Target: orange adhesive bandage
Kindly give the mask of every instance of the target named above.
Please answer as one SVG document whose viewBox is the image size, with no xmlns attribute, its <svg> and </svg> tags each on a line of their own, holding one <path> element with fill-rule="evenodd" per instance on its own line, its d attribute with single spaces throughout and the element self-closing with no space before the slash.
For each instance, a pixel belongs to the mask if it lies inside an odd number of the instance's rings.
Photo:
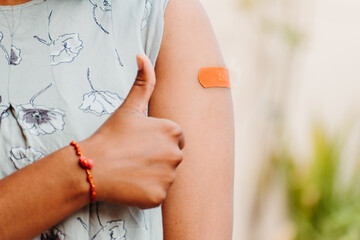
<svg viewBox="0 0 360 240">
<path fill-rule="evenodd" d="M 198 79 L 201 85 L 205 88 L 216 87 L 231 88 L 230 83 L 230 79 L 228 69 L 224 67 L 204 67 L 206 68 L 201 68 L 198 75 Z"/>
</svg>

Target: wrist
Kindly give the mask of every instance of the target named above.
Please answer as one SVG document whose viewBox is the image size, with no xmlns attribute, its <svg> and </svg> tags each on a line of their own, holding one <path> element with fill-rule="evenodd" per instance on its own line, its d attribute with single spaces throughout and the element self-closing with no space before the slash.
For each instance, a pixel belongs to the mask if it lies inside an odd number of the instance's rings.
<svg viewBox="0 0 360 240">
<path fill-rule="evenodd" d="M 93 167 L 91 171 L 92 179 L 95 186 L 96 196 L 96 201 L 104 201 L 104 195 L 102 186 L 101 181 L 102 177 L 101 176 L 101 161 L 100 161 L 102 154 L 102 144 L 96 141 L 95 137 L 90 137 L 78 143 L 83 154 L 86 158 L 92 159 L 93 163 Z M 89 194 L 90 189 L 90 186 L 88 181 L 86 178 L 86 171 L 82 168 L 79 165 L 79 160 L 78 158 L 77 163 L 79 167 L 82 170 L 85 177 L 85 183 L 86 183 L 88 187 L 87 189 Z M 73 149 L 75 157 L 77 155 L 76 154 L 74 150 Z"/>
<path fill-rule="evenodd" d="M 81 168 L 79 164 L 79 160 L 72 146 L 69 145 L 64 148 L 63 149 L 64 154 L 67 156 L 72 156 L 70 157 L 65 158 L 68 159 L 67 170 L 63 170 L 68 175 L 64 176 L 68 179 L 67 184 L 68 189 L 73 192 L 72 196 L 74 197 L 72 198 L 78 199 L 85 205 L 89 203 L 90 201 L 89 187 L 89 183 L 87 181 L 87 176 L 85 170 Z"/>
</svg>

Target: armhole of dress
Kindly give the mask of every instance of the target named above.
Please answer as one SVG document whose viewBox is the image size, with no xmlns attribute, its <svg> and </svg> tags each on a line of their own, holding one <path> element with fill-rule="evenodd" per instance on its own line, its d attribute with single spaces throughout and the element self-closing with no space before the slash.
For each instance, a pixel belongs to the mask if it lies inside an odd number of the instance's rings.
<svg viewBox="0 0 360 240">
<path fill-rule="evenodd" d="M 162 28 L 162 34 L 160 42 L 159 51 L 158 49 L 157 55 L 153 63 L 154 67 L 155 67 L 157 60 L 161 47 L 164 35 L 165 27 L 164 29 L 165 25 L 165 16 L 166 10 L 168 5 L 171 0 L 163 0 L 163 1 L 162 5 L 163 3 L 162 17 L 163 21 Z"/>
<path fill-rule="evenodd" d="M 163 13 L 165 14 L 166 9 L 168 5 L 171 0 L 164 0 L 163 5 Z"/>
<path fill-rule="evenodd" d="M 145 53 L 149 58 L 155 67 L 159 53 L 163 38 L 164 33 L 164 29 L 165 13 L 167 7 L 170 0 L 151 0 L 152 4 L 154 4 L 151 14 L 149 18 L 149 22 L 146 30 L 144 31 L 146 32 L 143 39 L 144 49 Z"/>
</svg>

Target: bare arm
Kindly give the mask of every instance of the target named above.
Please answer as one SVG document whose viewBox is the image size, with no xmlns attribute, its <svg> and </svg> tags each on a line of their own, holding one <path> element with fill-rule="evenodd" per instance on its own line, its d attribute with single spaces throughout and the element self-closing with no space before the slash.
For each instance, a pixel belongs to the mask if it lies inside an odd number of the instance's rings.
<svg viewBox="0 0 360 240">
<path fill-rule="evenodd" d="M 28 239 L 35 236 L 49 228 L 69 215 L 88 203 L 89 197 L 89 186 L 84 178 L 84 173 L 82 169 L 78 167 L 76 157 L 73 151 L 70 147 L 66 147 L 11 175 L 5 178 L 0 181 L 0 191 L 1 195 L 0 200 L 0 239 L 8 240 L 13 239 Z"/>
<path fill-rule="evenodd" d="M 91 172 L 96 186 L 97 200 L 146 208 L 157 206 L 165 199 L 167 191 L 174 180 L 175 169 L 182 159 L 183 136 L 181 128 L 176 124 L 168 120 L 145 117 L 145 109 L 154 87 L 155 81 L 154 71 L 149 60 L 142 56 L 138 61 L 141 69 L 131 91 L 123 104 L 92 136 L 80 143 L 81 149 L 85 156 L 94 159 L 94 167 Z M 0 240 L 19 240 L 32 238 L 54 225 L 85 205 L 89 202 L 89 185 L 86 180 L 86 172 L 78 166 L 78 160 L 72 147 L 69 146 L 59 150 L 5 178 L 0 180 Z"/>
<path fill-rule="evenodd" d="M 152 116 L 171 119 L 182 126 L 186 140 L 186 146 L 184 150 L 184 160 L 177 170 L 177 176 L 175 182 L 170 190 L 163 206 L 164 230 L 164 240 L 194 240 L 204 239 L 208 240 L 231 239 L 232 233 L 233 190 L 234 132 L 231 93 L 229 89 L 221 88 L 212 88 L 204 89 L 197 80 L 197 75 L 200 68 L 214 66 L 224 66 L 214 35 L 206 15 L 197 0 L 172 0 L 168 5 L 165 16 L 165 27 L 164 38 L 156 66 L 157 84 L 152 98 L 150 102 L 149 112 Z"/>
</svg>

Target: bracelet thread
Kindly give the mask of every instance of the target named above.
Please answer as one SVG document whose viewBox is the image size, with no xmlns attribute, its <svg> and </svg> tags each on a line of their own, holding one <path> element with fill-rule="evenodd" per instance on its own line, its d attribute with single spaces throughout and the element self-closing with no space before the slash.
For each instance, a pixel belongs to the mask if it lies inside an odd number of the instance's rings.
<svg viewBox="0 0 360 240">
<path fill-rule="evenodd" d="M 90 170 L 92 169 L 93 165 L 93 161 L 83 156 L 82 152 L 81 152 L 79 144 L 74 141 L 73 141 L 69 144 L 74 147 L 76 155 L 79 157 L 79 164 L 82 168 L 86 170 L 87 178 L 88 183 L 89 181 L 90 187 L 90 199 L 91 203 L 95 202 L 96 195 L 95 186 Z"/>
</svg>

